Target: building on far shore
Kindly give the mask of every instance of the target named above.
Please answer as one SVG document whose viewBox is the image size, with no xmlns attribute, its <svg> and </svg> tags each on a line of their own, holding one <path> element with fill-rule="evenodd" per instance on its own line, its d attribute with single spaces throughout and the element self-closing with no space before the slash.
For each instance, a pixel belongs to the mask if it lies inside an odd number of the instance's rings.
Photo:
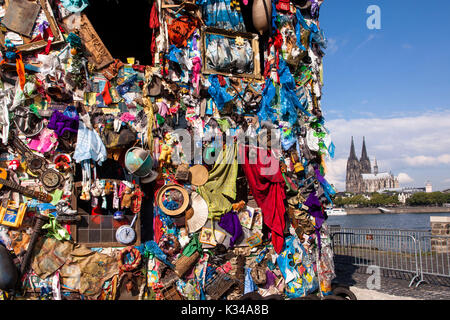
<svg viewBox="0 0 450 320">
<path fill-rule="evenodd" d="M 394 176 L 391 172 L 379 172 L 376 157 L 374 161 L 373 172 L 372 172 L 370 160 L 367 154 L 365 142 L 365 137 L 363 137 L 363 141 L 361 157 L 358 161 L 355 151 L 353 136 L 351 142 L 350 154 L 347 162 L 346 181 L 346 191 L 354 193 L 371 193 L 386 189 L 392 189 L 399 188 L 399 183 L 398 178 Z"/>
<path fill-rule="evenodd" d="M 430 181 L 427 181 L 425 189 L 427 190 L 425 192 L 427 193 L 431 193 L 432 191 L 432 185 Z"/>
<path fill-rule="evenodd" d="M 421 192 L 430 193 L 432 192 L 432 186 L 431 182 L 428 181 L 425 187 L 410 187 L 402 188 L 398 191 L 398 198 L 401 203 L 405 204 L 407 199 L 413 195 L 415 193 Z"/>
</svg>

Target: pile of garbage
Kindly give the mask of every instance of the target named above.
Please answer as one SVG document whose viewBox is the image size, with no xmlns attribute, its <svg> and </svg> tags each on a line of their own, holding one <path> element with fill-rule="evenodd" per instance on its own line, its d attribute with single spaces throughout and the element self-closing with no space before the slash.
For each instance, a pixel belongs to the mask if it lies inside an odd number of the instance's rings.
<svg viewBox="0 0 450 320">
<path fill-rule="evenodd" d="M 333 295 L 332 281 L 335 276 L 330 239 L 324 208 L 331 204 L 336 191 L 326 180 L 326 158 L 334 156 L 334 148 L 321 111 L 323 76 L 322 60 L 327 42 L 318 21 L 322 0 L 185 0 L 155 0 L 150 2 L 151 63 L 142 66 L 133 56 L 120 59 L 110 54 L 84 11 L 89 5 L 86 0 L 37 1 L 11 0 L 0 6 L 2 51 L 0 100 L 1 104 L 0 189 L 0 295 L 2 299 L 97 300 L 131 299 L 174 300 L 300 299 L 308 297 L 322 298 Z"/>
</svg>

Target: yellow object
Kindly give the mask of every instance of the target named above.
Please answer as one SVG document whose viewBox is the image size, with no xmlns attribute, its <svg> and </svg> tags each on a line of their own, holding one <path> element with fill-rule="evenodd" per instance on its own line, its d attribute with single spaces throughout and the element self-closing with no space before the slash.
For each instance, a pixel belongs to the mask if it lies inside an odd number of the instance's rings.
<svg viewBox="0 0 450 320">
<path fill-rule="evenodd" d="M 135 63 L 135 58 L 133 57 L 128 57 L 127 59 L 127 63 L 131 65 L 134 65 Z"/>
<path fill-rule="evenodd" d="M 21 225 L 26 211 L 27 205 L 26 203 L 21 203 L 18 207 L 14 201 L 8 201 L 8 204 L 6 208 L 2 207 L 0 209 L 0 223 L 6 226 L 18 228 Z"/>
<path fill-rule="evenodd" d="M 163 145 L 162 148 L 161 153 L 159 159 L 160 163 L 162 164 L 163 162 L 168 163 L 172 162 L 171 161 L 171 155 L 172 149 L 167 145 Z"/>
<path fill-rule="evenodd" d="M 296 163 L 295 163 L 294 167 L 294 171 L 297 173 L 303 171 L 304 169 L 303 165 L 299 162 L 298 162 Z"/>
</svg>

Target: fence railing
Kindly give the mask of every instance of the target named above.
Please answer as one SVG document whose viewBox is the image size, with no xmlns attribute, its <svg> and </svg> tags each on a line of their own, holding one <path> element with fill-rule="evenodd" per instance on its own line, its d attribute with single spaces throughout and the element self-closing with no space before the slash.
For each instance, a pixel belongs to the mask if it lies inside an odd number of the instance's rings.
<svg viewBox="0 0 450 320">
<path fill-rule="evenodd" d="M 431 276 L 450 277 L 450 236 L 434 236 L 427 230 L 410 230 L 390 229 L 368 228 L 363 229 L 355 228 L 343 228 L 339 226 L 329 226 L 333 250 L 335 255 L 335 262 L 338 263 L 350 264 L 362 267 L 377 266 L 382 269 L 410 273 L 412 274 L 412 278 L 409 284 L 410 288 L 417 281 L 416 287 L 427 281 L 424 276 L 426 275 Z"/>
<path fill-rule="evenodd" d="M 445 277 L 450 277 L 450 236 L 432 235 L 421 236 L 419 243 L 419 261 L 421 268 L 420 279 L 416 286 L 418 286 L 422 283 L 427 281 L 424 276 L 427 275 Z M 431 248 L 431 250 L 427 250 L 426 248 Z"/>
</svg>

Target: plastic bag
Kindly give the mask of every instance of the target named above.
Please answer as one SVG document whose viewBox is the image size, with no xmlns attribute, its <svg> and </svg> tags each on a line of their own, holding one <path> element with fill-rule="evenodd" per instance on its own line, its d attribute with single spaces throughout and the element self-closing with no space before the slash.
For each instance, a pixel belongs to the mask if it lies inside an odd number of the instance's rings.
<svg viewBox="0 0 450 320">
<path fill-rule="evenodd" d="M 300 242 L 298 237 L 290 236 L 285 239 L 285 246 L 283 251 L 277 256 L 277 263 L 284 278 L 286 283 L 285 290 L 286 296 L 289 298 L 303 297 L 313 292 L 318 289 L 319 285 L 317 277 L 314 271 L 313 259 Z"/>
</svg>

